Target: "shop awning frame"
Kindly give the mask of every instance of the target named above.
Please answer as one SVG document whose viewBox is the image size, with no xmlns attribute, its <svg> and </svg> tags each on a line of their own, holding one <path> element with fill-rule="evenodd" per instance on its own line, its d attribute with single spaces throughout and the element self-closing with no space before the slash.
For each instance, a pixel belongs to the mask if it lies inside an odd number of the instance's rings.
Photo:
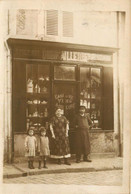
<svg viewBox="0 0 131 194">
<path fill-rule="evenodd" d="M 8 37 L 7 42 L 10 47 L 16 46 L 29 47 L 36 47 L 47 48 L 63 50 L 69 50 L 82 52 L 99 53 L 103 54 L 107 54 L 111 55 L 119 50 L 119 48 L 111 47 L 94 46 L 90 45 L 80 44 L 69 43 L 61 42 L 57 42 L 37 40 L 24 39 L 14 38 L 9 38 Z"/>
</svg>

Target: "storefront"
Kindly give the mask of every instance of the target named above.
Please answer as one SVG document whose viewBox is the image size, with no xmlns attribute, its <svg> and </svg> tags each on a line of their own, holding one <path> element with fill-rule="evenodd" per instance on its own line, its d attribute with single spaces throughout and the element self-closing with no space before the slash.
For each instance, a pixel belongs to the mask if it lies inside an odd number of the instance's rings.
<svg viewBox="0 0 131 194">
<path fill-rule="evenodd" d="M 93 122 L 93 127 L 90 131 L 91 139 L 91 147 L 92 153 L 114 153 L 113 136 L 114 130 L 113 123 L 114 125 L 113 106 L 113 54 L 117 49 L 112 48 L 92 46 L 58 42 L 31 40 L 25 40 L 9 38 L 7 42 L 11 50 L 12 56 L 12 127 L 13 149 L 14 156 L 24 156 L 24 139 L 27 131 L 30 125 L 36 126 L 35 127 L 37 135 L 40 126 L 44 125 L 48 128 L 50 119 L 54 114 L 56 107 L 61 107 L 70 124 L 69 138 L 70 140 L 71 154 L 75 153 L 75 141 L 74 143 L 75 130 L 73 124 L 73 119 L 78 110 L 79 105 L 84 105 Z"/>
</svg>

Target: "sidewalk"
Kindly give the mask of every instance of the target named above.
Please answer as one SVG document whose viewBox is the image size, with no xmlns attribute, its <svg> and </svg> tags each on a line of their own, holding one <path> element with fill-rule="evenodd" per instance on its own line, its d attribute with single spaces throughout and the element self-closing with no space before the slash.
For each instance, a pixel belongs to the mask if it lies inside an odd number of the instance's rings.
<svg viewBox="0 0 131 194">
<path fill-rule="evenodd" d="M 14 178 L 24 176 L 33 175 L 44 174 L 48 174 L 72 172 L 89 172 L 98 171 L 115 170 L 119 169 L 118 170 L 122 169 L 123 165 L 123 158 L 117 157 L 113 157 L 115 158 L 94 158 L 91 163 L 87 162 L 76 163 L 74 159 L 70 160 L 71 164 L 71 166 L 70 166 L 63 164 L 59 165 L 54 163 L 54 161 L 48 161 L 47 165 L 48 167 L 48 169 L 43 169 L 45 168 L 39 169 L 38 168 L 38 162 L 34 162 L 35 169 L 30 169 L 26 166 L 28 166 L 27 162 L 21 163 L 17 163 L 9 165 L 10 164 L 5 164 L 3 168 L 3 178 Z"/>
</svg>

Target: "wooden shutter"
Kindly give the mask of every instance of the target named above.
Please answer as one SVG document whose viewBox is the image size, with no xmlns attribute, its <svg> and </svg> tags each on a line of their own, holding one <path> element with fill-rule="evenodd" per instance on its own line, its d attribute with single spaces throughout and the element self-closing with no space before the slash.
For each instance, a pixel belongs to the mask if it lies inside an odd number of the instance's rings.
<svg viewBox="0 0 131 194">
<path fill-rule="evenodd" d="M 56 10 L 47 10 L 46 13 L 47 13 L 46 18 L 46 34 L 48 35 L 52 35 L 57 36 L 58 34 L 58 11 Z"/>
<path fill-rule="evenodd" d="M 63 11 L 63 36 L 66 37 L 73 37 L 73 13 L 71 12 Z"/>
<path fill-rule="evenodd" d="M 103 129 L 106 130 L 113 130 L 113 68 L 111 67 L 103 67 L 103 99 L 102 97 L 103 101 Z"/>
<path fill-rule="evenodd" d="M 14 62 L 13 67 L 13 105 L 12 109 L 13 113 L 13 130 L 16 132 L 24 132 L 26 128 L 25 124 L 26 124 L 25 105 L 26 95 L 25 97 L 26 91 L 26 79 L 25 74 L 26 76 L 25 69 L 25 64 L 21 63 L 23 62 L 16 61 L 18 62 Z"/>
</svg>

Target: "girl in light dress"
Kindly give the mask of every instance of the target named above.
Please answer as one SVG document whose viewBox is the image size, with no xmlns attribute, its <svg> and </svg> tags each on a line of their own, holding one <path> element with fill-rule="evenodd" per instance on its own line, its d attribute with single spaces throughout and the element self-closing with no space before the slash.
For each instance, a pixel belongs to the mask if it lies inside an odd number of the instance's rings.
<svg viewBox="0 0 131 194">
<path fill-rule="evenodd" d="M 50 154 L 49 145 L 49 140 L 46 134 L 46 129 L 45 127 L 41 127 L 40 130 L 40 136 L 38 142 L 38 146 L 39 160 L 39 164 L 38 168 L 41 169 L 41 164 L 43 160 L 43 168 L 47 168 L 46 164 L 47 156 L 51 155 Z"/>
<path fill-rule="evenodd" d="M 25 139 L 25 146 L 26 152 L 25 156 L 28 157 L 28 168 L 33 169 L 34 169 L 33 162 L 34 162 L 34 158 L 36 155 L 37 144 L 37 140 L 35 136 L 34 135 L 34 129 L 35 129 L 34 127 L 30 127 L 27 133 L 28 133 L 28 134 Z"/>
</svg>

